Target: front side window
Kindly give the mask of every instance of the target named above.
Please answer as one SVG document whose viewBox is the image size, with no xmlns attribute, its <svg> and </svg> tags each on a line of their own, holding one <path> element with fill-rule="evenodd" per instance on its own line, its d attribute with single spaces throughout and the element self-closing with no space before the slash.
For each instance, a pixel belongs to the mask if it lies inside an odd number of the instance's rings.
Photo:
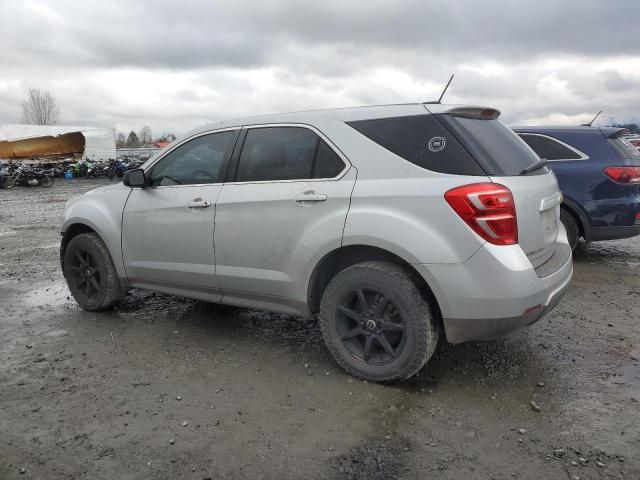
<svg viewBox="0 0 640 480">
<path fill-rule="evenodd" d="M 552 161 L 555 160 L 571 160 L 584 158 L 583 156 L 554 139 L 549 137 L 535 134 L 529 134 L 521 133 L 520 136 L 536 153 L 540 158 Z"/>
<path fill-rule="evenodd" d="M 248 129 L 240 157 L 236 178 L 236 182 L 290 180 L 320 178 L 333 178 L 343 170 L 345 165 L 337 155 L 315 132 L 303 127 L 264 127 Z"/>
<path fill-rule="evenodd" d="M 162 186 L 204 184 L 217 183 L 223 181 L 221 169 L 226 152 L 234 135 L 233 130 L 200 136 L 181 145 L 168 154 L 153 166 L 150 178 L 150 186 Z"/>
</svg>

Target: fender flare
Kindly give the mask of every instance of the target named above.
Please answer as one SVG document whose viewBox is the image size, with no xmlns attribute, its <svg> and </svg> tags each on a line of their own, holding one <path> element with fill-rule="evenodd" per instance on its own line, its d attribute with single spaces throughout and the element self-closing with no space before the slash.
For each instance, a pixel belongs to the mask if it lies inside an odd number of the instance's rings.
<svg viewBox="0 0 640 480">
<path fill-rule="evenodd" d="M 575 216 L 580 223 L 584 234 L 584 238 L 586 242 L 591 241 L 591 228 L 589 220 L 583 208 L 575 201 L 565 196 L 561 205 L 561 208 L 564 208 Z"/>
</svg>

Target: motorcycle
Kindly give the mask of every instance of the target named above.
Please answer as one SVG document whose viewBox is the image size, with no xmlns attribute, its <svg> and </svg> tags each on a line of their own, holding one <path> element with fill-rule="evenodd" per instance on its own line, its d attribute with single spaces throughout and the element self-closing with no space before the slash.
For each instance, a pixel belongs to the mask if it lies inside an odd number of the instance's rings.
<svg viewBox="0 0 640 480">
<path fill-rule="evenodd" d="M 129 168 L 129 164 L 126 163 L 118 159 L 119 160 L 112 160 L 109 165 L 107 175 L 107 176 L 111 181 L 114 177 L 123 178 L 124 174 Z"/>
<path fill-rule="evenodd" d="M 3 183 L 3 188 L 10 189 L 17 185 L 30 186 L 41 186 L 47 188 L 51 187 L 54 182 L 54 177 L 51 175 L 41 170 L 25 165 L 20 165 L 9 170 L 9 174 L 5 176 Z"/>
<path fill-rule="evenodd" d="M 96 174 L 97 171 L 95 162 L 88 161 L 85 161 L 86 171 L 85 175 L 84 175 L 86 178 L 98 176 Z"/>
</svg>

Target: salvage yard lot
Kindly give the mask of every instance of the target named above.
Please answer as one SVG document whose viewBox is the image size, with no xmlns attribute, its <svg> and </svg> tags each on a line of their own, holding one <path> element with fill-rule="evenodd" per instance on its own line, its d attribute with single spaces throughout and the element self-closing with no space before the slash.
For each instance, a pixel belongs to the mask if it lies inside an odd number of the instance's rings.
<svg viewBox="0 0 640 480">
<path fill-rule="evenodd" d="M 558 307 L 538 324 L 506 341 L 453 346 L 442 343 L 431 362 L 414 378 L 402 385 L 384 386 L 357 381 L 337 367 L 326 350 L 315 321 L 222 306 L 135 290 L 120 308 L 110 313 L 82 312 L 70 297 L 59 268 L 59 216 L 68 197 L 109 182 L 93 180 L 57 181 L 51 189 L 21 188 L 0 193 L 0 479 L 23 478 L 171 479 L 176 478 L 379 478 L 483 478 L 640 479 L 640 238 L 596 244 L 578 250 L 572 287 Z"/>
</svg>

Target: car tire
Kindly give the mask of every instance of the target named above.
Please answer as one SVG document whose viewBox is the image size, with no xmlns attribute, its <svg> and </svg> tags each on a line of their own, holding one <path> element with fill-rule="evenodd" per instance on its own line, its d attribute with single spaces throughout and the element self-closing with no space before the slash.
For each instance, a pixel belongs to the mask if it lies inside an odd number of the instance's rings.
<svg viewBox="0 0 640 480">
<path fill-rule="evenodd" d="M 121 303 L 127 293 L 119 279 L 112 259 L 106 246 L 96 233 L 85 233 L 73 237 L 69 242 L 64 253 L 63 273 L 73 297 L 82 309 L 90 311 L 102 311 L 107 310 Z"/>
<path fill-rule="evenodd" d="M 388 262 L 370 261 L 353 265 L 341 271 L 330 281 L 323 294 L 320 309 L 320 324 L 325 343 L 338 364 L 349 373 L 359 378 L 374 382 L 393 383 L 407 379 L 419 371 L 431 357 L 437 345 L 439 334 L 435 316 L 427 300 L 407 271 L 398 265 Z"/>
<path fill-rule="evenodd" d="M 576 248 L 580 234 L 578 225 L 573 215 L 563 208 L 562 208 L 560 212 L 560 219 L 567 233 L 568 242 L 573 252 Z"/>
</svg>

